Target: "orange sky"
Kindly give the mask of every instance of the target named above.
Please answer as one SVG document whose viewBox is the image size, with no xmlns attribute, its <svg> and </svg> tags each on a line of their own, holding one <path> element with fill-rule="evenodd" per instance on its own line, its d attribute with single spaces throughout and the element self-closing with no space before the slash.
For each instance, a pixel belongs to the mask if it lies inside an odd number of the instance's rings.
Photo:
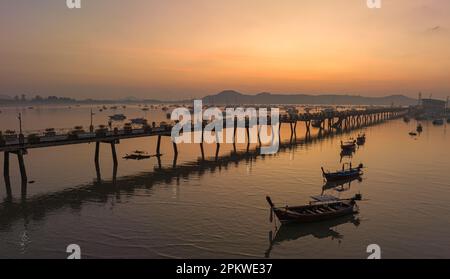
<svg viewBox="0 0 450 279">
<path fill-rule="evenodd" d="M 370 95 L 404 94 L 415 97 L 419 91 L 443 98 L 450 94 L 450 0 L 382 0 L 382 9 L 367 9 L 366 0 L 216 0 L 133 0 L 129 1 L 111 0 L 82 0 L 82 10 L 67 10 L 64 0 L 9 0 L 0 2 L 0 94 L 58 95 L 82 98 L 114 98 L 130 96 L 167 99 L 179 99 L 201 96 L 228 89 L 251 93 L 266 91 L 277 93 L 330 93 Z"/>
</svg>

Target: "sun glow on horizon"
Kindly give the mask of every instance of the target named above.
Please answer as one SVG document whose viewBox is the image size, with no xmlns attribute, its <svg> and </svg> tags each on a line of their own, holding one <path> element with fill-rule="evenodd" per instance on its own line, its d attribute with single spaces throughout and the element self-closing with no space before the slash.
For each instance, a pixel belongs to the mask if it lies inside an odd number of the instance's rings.
<svg viewBox="0 0 450 279">
<path fill-rule="evenodd" d="M 204 95 L 228 88 L 249 92 L 267 91 L 289 93 L 350 93 L 368 95 L 404 94 L 414 96 L 420 91 L 430 92 L 437 96 L 446 96 L 450 88 L 448 73 L 450 68 L 450 2 L 442 0 L 410 0 L 383 1 L 383 9 L 368 9 L 363 1 L 346 1 L 288 0 L 278 3 L 269 0 L 221 1 L 192 0 L 152 1 L 137 0 L 128 2 L 99 0 L 84 3 L 83 8 L 76 11 L 69 10 L 51 0 L 25 5 L 22 0 L 16 3 L 0 4 L 1 56 L 4 66 L 0 70 L 0 94 L 38 93 L 44 95 L 56 94 L 78 97 L 121 97 L 130 95 L 172 99 Z"/>
</svg>

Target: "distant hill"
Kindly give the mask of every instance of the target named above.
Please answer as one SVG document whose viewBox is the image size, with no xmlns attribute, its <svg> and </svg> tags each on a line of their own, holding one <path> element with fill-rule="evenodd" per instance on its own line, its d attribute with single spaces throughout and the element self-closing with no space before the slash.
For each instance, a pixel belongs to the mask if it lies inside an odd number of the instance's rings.
<svg viewBox="0 0 450 279">
<path fill-rule="evenodd" d="M 227 90 L 214 95 L 210 95 L 203 98 L 203 102 L 206 104 L 219 104 L 223 105 L 240 104 L 309 104 L 332 105 L 392 105 L 390 104 L 406 106 L 416 104 L 418 100 L 401 95 L 394 95 L 382 97 L 367 97 L 352 95 L 317 95 L 295 94 L 280 94 L 262 93 L 255 95 L 247 95 L 231 90 Z"/>
</svg>

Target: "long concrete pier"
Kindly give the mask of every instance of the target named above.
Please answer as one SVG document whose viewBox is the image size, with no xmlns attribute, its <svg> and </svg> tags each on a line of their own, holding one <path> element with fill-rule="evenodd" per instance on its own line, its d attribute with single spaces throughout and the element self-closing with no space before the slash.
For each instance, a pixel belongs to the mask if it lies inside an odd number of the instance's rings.
<svg viewBox="0 0 450 279">
<path fill-rule="evenodd" d="M 17 143 L 9 144 L 4 141 L 0 141 L 0 152 L 4 152 L 4 179 L 8 197 L 12 195 L 10 179 L 10 155 L 16 155 L 18 159 L 19 168 L 21 176 L 21 188 L 22 196 L 26 196 L 27 184 L 27 176 L 24 159 L 24 155 L 28 154 L 28 150 L 31 149 L 89 143 L 95 143 L 95 151 L 94 160 L 99 180 L 101 179 L 99 169 L 99 154 L 100 144 L 103 143 L 110 145 L 114 166 L 114 172 L 117 172 L 118 161 L 117 158 L 116 146 L 122 140 L 146 137 L 157 137 L 156 156 L 160 161 L 161 150 L 160 149 L 162 137 L 170 137 L 172 127 L 170 124 L 157 127 L 145 127 L 141 129 L 131 130 L 121 130 L 115 129 L 111 131 L 103 131 L 100 133 L 94 133 L 88 137 L 78 137 L 75 135 L 60 136 L 53 140 L 41 141 L 42 138 L 34 136 L 31 140 L 23 135 L 19 135 Z M 312 114 L 308 113 L 291 113 L 280 116 L 278 136 L 281 137 L 280 132 L 282 124 L 289 124 L 291 133 L 291 140 L 297 138 L 296 132 L 297 128 L 297 124 L 303 122 L 306 128 L 306 139 L 310 134 L 311 126 L 317 127 L 321 133 L 334 130 L 340 130 L 345 131 L 366 126 L 386 120 L 400 117 L 404 115 L 408 112 L 408 108 L 392 107 L 383 107 L 361 110 L 355 110 L 337 111 L 316 113 Z M 177 145 L 173 141 L 174 162 L 176 162 L 178 151 Z M 247 133 L 248 144 L 250 144 L 249 123 L 247 120 L 245 126 Z M 203 160 L 204 157 L 203 143 L 200 143 L 200 151 Z M 216 158 L 220 149 L 220 143 L 216 143 Z M 265 125 L 271 125 L 270 118 Z M 261 124 L 257 123 L 259 134 Z M 236 130 L 233 135 L 236 136 Z"/>
</svg>

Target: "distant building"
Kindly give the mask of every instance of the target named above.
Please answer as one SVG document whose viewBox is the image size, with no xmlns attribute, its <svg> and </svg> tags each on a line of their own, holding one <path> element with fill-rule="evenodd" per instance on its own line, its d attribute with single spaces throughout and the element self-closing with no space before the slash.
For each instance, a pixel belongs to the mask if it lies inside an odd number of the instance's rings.
<svg viewBox="0 0 450 279">
<path fill-rule="evenodd" d="M 446 107 L 446 101 L 439 100 L 433 99 L 422 99 L 422 107 L 425 113 L 428 114 L 441 114 L 445 113 Z"/>
</svg>

